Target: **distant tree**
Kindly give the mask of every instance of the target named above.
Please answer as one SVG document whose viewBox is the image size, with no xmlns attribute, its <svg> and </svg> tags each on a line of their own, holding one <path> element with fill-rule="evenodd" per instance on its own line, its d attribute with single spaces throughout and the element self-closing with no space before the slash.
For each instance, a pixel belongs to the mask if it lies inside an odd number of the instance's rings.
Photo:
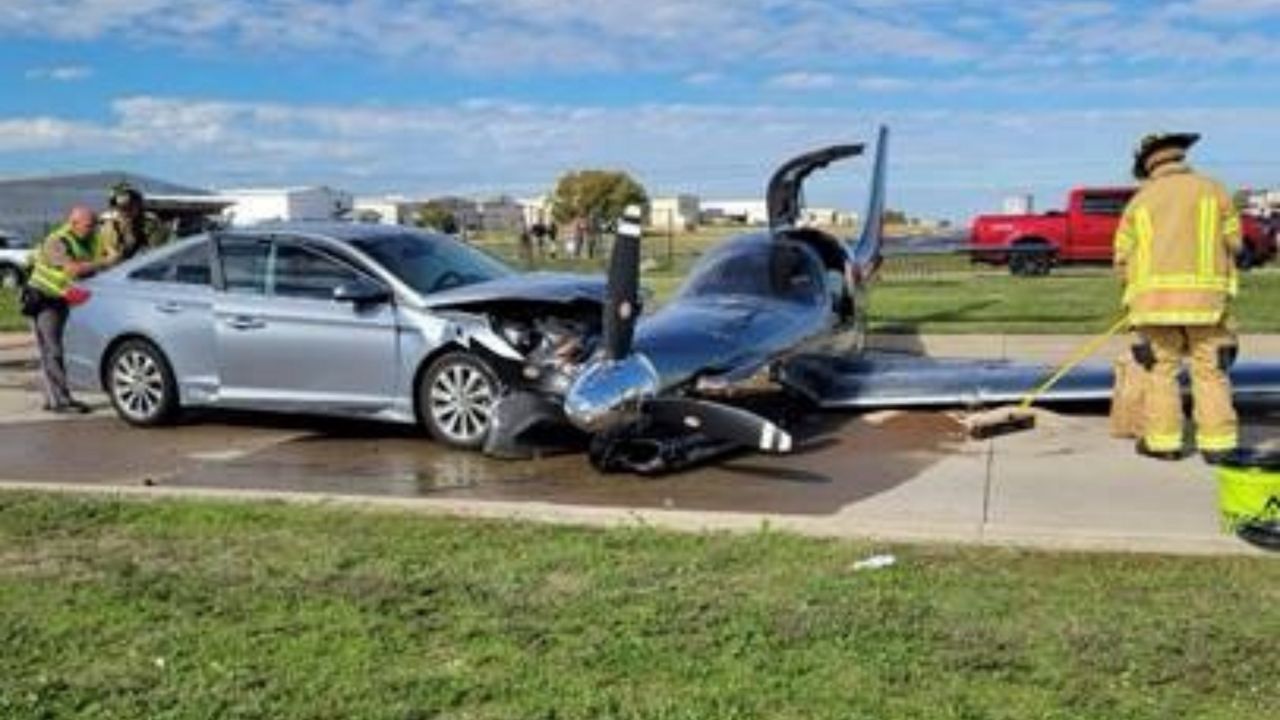
<svg viewBox="0 0 1280 720">
<path fill-rule="evenodd" d="M 608 226 L 621 216 L 626 206 L 630 204 L 645 204 L 648 198 L 645 189 L 625 172 L 589 169 L 568 172 L 559 179 L 552 197 L 552 214 L 557 223 L 565 225 L 579 218 L 595 219 L 598 227 Z"/>
<path fill-rule="evenodd" d="M 908 220 L 906 213 L 903 211 L 891 209 L 886 209 L 883 214 L 883 222 L 886 224 L 892 224 L 903 225 L 907 224 Z"/>
<path fill-rule="evenodd" d="M 442 203 L 434 202 L 428 202 L 417 211 L 414 221 L 417 226 L 432 229 L 449 234 L 454 234 L 458 232 L 458 224 L 454 213 Z"/>
<path fill-rule="evenodd" d="M 1245 209 L 1249 204 L 1249 200 L 1252 194 L 1251 190 L 1247 188 L 1243 188 L 1236 190 L 1233 194 L 1233 202 L 1237 211 Z"/>
</svg>

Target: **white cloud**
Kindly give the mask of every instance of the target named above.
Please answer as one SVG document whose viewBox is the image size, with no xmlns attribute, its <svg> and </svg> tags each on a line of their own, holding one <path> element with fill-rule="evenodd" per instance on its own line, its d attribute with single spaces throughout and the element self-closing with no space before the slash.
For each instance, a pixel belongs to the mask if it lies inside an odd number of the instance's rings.
<svg viewBox="0 0 1280 720">
<path fill-rule="evenodd" d="M 796 72 L 778 74 L 767 81 L 769 86 L 786 90 L 801 91 L 823 90 L 833 88 L 837 83 L 836 76 L 826 73 Z"/>
<path fill-rule="evenodd" d="M 359 191 L 419 193 L 539 192 L 565 170 L 589 166 L 628 169 L 655 192 L 691 191 L 708 196 L 757 195 L 775 164 L 795 153 L 826 143 L 866 140 L 880 121 L 892 127 L 891 190 L 895 204 L 922 213 L 955 217 L 996 205 L 1008 191 L 1036 192 L 1048 207 L 1071 185 L 1125 182 L 1128 156 L 1134 139 L 1155 128 L 1185 128 L 1206 133 L 1195 158 L 1232 185 L 1259 185 L 1274 177 L 1278 164 L 1259 161 L 1254 148 L 1280 144 L 1280 109 L 1217 109 L 1167 111 L 1102 109 L 1066 112 L 979 112 L 915 111 L 872 115 L 844 109 L 762 105 L 750 106 L 643 105 L 632 107 L 540 105 L 486 99 L 436 106 L 360 107 L 136 97 L 115 102 L 108 122 L 90 124 L 57 117 L 0 118 L 0 154 L 39 153 L 44 168 L 73 157 L 80 166 L 124 167 L 189 183 L 217 186 L 288 183 L 329 183 Z M 859 194 L 853 179 L 865 176 L 865 166 L 855 164 L 810 198 L 816 202 L 849 205 Z"/>
<path fill-rule="evenodd" d="M 719 73 L 706 71 L 701 71 L 688 74 L 683 78 L 683 82 L 688 85 L 695 86 L 704 86 L 713 85 L 719 82 L 723 79 Z"/>
<path fill-rule="evenodd" d="M 110 129 L 85 123 L 79 123 L 52 117 L 32 117 L 28 118 L 0 118 L 0 153 L 9 153 L 54 150 L 71 150 L 91 147 L 110 139 L 113 133 Z"/>
<path fill-rule="evenodd" d="M 682 77 L 706 72 L 743 74 L 744 61 L 756 78 L 788 72 L 803 57 L 814 73 L 884 72 L 886 63 L 902 61 L 926 66 L 914 70 L 923 76 L 940 66 L 1008 67 L 1021 60 L 1053 56 L 1064 66 L 1079 64 L 1078 57 L 1105 58 L 1114 65 L 1171 59 L 1196 65 L 1238 63 L 1275 68 L 1280 62 L 1274 43 L 1280 0 L 1183 0 L 1158 6 L 1105 0 L 1033 0 L 1002 4 L 981 0 L 747 0 L 716 4 L 695 0 L 652 0 L 640 6 L 629 0 L 346 0 L 7 0 L 0 8 L 0 37 L 50 37 L 66 40 L 124 39 L 133 44 L 190 50 L 231 47 L 250 54 L 303 54 L 322 51 L 330 56 L 379 59 L 431 69 L 485 74 L 584 73 L 659 71 Z"/>
<path fill-rule="evenodd" d="M 1192 0 L 1188 2 L 1171 3 L 1167 10 L 1167 14 L 1172 17 L 1190 17 L 1195 19 L 1222 22 L 1237 22 L 1248 21 L 1271 16 L 1280 16 L 1280 0 Z"/>
<path fill-rule="evenodd" d="M 65 66 L 30 68 L 23 75 L 28 80 L 47 80 L 59 82 L 69 82 L 87 79 L 93 75 L 92 68 L 80 65 L 69 65 Z"/>
<path fill-rule="evenodd" d="M 709 60 L 718 65 L 779 53 L 792 46 L 820 52 L 848 52 L 852 41 L 866 51 L 930 59 L 952 59 L 971 51 L 942 30 L 899 22 L 894 8 L 872 1 L 803 0 L 784 9 L 776 0 L 743 0 L 715 5 L 695 0 L 653 0 L 641 6 L 627 0 L 444 0 L 431 3 L 406 0 L 353 0 L 341 3 L 300 0 L 94 0 L 9 0 L 0 10 L 0 34 L 80 39 L 126 36 L 131 42 L 183 46 L 230 42 L 255 51 L 309 51 L 322 49 L 361 56 L 414 59 L 477 71 L 573 70 L 628 67 L 688 69 Z"/>
<path fill-rule="evenodd" d="M 896 92 L 909 90 L 921 87 L 922 83 L 901 77 L 867 75 L 857 78 L 853 83 L 857 89 L 873 92 Z"/>
</svg>

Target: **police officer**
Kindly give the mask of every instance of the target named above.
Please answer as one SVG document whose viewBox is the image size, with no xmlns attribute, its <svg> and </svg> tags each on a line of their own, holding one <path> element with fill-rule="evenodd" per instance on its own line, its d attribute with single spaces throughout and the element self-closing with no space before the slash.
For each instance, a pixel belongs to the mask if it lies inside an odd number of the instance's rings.
<svg viewBox="0 0 1280 720">
<path fill-rule="evenodd" d="M 98 240 L 102 259 L 109 265 L 124 261 L 143 251 L 164 244 L 168 239 L 168 232 L 163 223 L 155 214 L 143 209 L 144 199 L 141 192 L 126 182 L 121 182 L 113 187 L 109 200 L 109 210 L 104 213 L 98 229 Z"/>
<path fill-rule="evenodd" d="M 91 411 L 88 406 L 72 398 L 66 377 L 63 353 L 63 333 L 69 312 L 69 303 L 77 301 L 74 280 L 89 275 L 107 265 L 98 258 L 98 249 L 94 233 L 95 219 L 93 211 L 87 207 L 77 206 L 71 210 L 66 223 L 53 231 L 36 249 L 27 288 L 33 296 L 34 307 L 30 308 L 38 346 L 46 396 L 45 409 L 57 413 L 85 413 Z"/>
<path fill-rule="evenodd" d="M 1126 207 L 1115 237 L 1115 262 L 1125 282 L 1123 301 L 1131 323 L 1142 339 L 1137 360 L 1149 370 L 1143 410 L 1143 435 L 1136 446 L 1139 453 L 1165 460 L 1181 459 L 1183 441 L 1181 396 L 1177 377 L 1184 357 L 1189 358 L 1196 430 L 1195 443 L 1206 461 L 1214 465 L 1229 458 L 1237 447 L 1238 425 L 1227 371 L 1235 353 L 1236 340 L 1229 326 L 1229 304 L 1239 288 L 1234 259 L 1241 246 L 1241 224 L 1230 196 L 1219 183 L 1195 172 L 1185 163 L 1186 152 L 1200 137 L 1192 133 L 1170 133 L 1144 136 L 1135 150 L 1133 173 L 1143 184 Z"/>
</svg>

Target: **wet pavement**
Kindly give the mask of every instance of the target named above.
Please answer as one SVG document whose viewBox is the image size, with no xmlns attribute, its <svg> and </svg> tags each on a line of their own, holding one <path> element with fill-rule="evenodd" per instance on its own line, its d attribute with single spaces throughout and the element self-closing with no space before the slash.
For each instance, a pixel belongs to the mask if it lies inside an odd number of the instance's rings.
<svg viewBox="0 0 1280 720">
<path fill-rule="evenodd" d="M 3 478 L 34 482 L 187 487 L 379 496 L 550 502 L 575 505 L 795 514 L 828 514 L 899 486 L 965 444 L 962 428 L 950 415 L 931 413 L 880 413 L 863 417 L 813 416 L 802 423 L 806 439 L 800 452 L 788 456 L 736 455 L 709 466 L 657 478 L 599 474 L 580 452 L 520 461 L 494 460 L 475 453 L 448 450 L 406 427 L 244 416 L 194 418 L 175 428 L 137 429 L 108 416 L 63 421 L 12 423 L 0 427 L 0 466 Z"/>
<path fill-rule="evenodd" d="M 102 397 L 88 396 L 98 411 L 86 417 L 53 417 L 42 411 L 29 347 L 0 349 L 0 487 L 157 495 L 184 495 L 351 503 L 463 515 L 596 525 L 649 524 L 686 530 L 753 530 L 763 526 L 825 536 L 1020 545 L 1034 547 L 1200 553 L 1258 552 L 1220 531 L 1212 469 L 1195 459 L 1167 464 L 1134 455 L 1131 442 L 1109 437 L 1104 406 L 1066 415 L 1042 414 L 1036 430 L 979 442 L 967 438 L 954 414 L 942 412 L 825 413 L 792 418 L 799 451 L 779 458 L 745 452 L 696 469 L 657 478 L 598 474 L 580 452 L 522 461 L 502 461 L 445 449 L 410 427 L 259 414 L 191 413 L 176 427 L 139 430 L 117 419 Z M 1253 410 L 1243 418 L 1244 439 L 1254 445 L 1280 446 L 1280 410 Z M 992 346 L 993 339 L 963 338 L 961 344 Z"/>
</svg>

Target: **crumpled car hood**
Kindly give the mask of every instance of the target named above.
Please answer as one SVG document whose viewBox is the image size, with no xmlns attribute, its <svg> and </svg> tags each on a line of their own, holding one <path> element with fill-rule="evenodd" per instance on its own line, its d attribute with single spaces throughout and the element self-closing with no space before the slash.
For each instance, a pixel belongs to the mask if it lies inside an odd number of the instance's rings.
<svg viewBox="0 0 1280 720">
<path fill-rule="evenodd" d="M 562 273 L 535 272 L 514 275 L 485 282 L 450 289 L 430 294 L 423 298 L 424 304 L 431 308 L 456 307 L 498 301 L 515 301 L 569 303 L 585 301 L 604 304 L 606 283 L 605 277 Z"/>
</svg>

